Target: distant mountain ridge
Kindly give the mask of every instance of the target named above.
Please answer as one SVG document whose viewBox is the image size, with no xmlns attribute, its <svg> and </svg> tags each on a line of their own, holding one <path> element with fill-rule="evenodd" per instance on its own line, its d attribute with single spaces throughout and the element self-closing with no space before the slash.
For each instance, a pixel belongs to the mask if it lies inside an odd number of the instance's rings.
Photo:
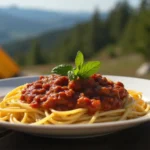
<svg viewBox="0 0 150 150">
<path fill-rule="evenodd" d="M 45 25 L 42 23 L 38 23 L 38 24 L 33 21 L 29 20 L 23 18 L 15 17 L 0 10 L 0 20 L 1 18 L 0 25 L 0 39 L 1 39 L 0 43 L 4 42 L 2 41 L 7 41 L 9 39 L 13 39 L 12 40 L 18 37 L 22 37 L 26 35 L 32 35 L 38 32 L 42 32 L 43 30 L 48 28 L 48 25 L 45 24 Z M 7 35 L 8 39 L 6 38 L 6 39 L 4 38 L 3 40 L 4 35 Z"/>
<path fill-rule="evenodd" d="M 15 40 L 26 38 L 30 36 L 34 36 L 42 33 L 47 31 L 61 29 L 69 28 L 78 23 L 81 23 L 89 20 L 92 14 L 88 13 L 70 13 L 68 12 L 64 13 L 62 12 L 46 11 L 31 9 L 16 8 L 12 7 L 8 8 L 0 8 L 0 19 L 1 17 L 0 26 L 0 44 Z"/>
<path fill-rule="evenodd" d="M 0 10 L 1 10 L 6 13 L 17 17 L 24 18 L 28 20 L 38 21 L 36 22 L 42 21 L 42 23 L 52 23 L 53 21 L 65 19 L 72 17 L 80 19 L 89 19 L 89 18 L 91 15 L 91 13 L 86 13 L 78 12 L 80 13 L 75 12 L 77 13 L 69 12 L 65 12 L 49 11 L 43 10 L 22 8 L 16 7 L 9 7 L 7 8 L 0 8 Z"/>
<path fill-rule="evenodd" d="M 7 43 L 7 42 L 19 40 L 38 35 L 44 32 L 62 29 L 67 29 L 79 23 L 82 23 L 90 20 L 92 13 L 84 12 L 62 12 L 41 10 L 33 9 L 28 9 L 16 7 L 8 7 L 4 8 L 0 8 L 0 44 Z M 101 15 L 104 19 L 107 17 L 107 13 L 102 13 Z"/>
</svg>

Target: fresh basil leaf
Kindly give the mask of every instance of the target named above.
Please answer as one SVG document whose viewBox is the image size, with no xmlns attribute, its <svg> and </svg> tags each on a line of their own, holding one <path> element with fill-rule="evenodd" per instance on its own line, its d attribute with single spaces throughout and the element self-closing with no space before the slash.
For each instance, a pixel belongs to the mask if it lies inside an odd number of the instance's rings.
<svg viewBox="0 0 150 150">
<path fill-rule="evenodd" d="M 81 51 L 78 51 L 77 56 L 76 54 L 75 62 L 76 68 L 81 69 L 82 66 L 84 62 L 84 57 Z"/>
<path fill-rule="evenodd" d="M 79 71 L 79 69 L 78 68 L 74 68 L 73 71 L 75 75 L 77 75 Z"/>
<path fill-rule="evenodd" d="M 51 72 L 57 74 L 67 76 L 68 75 L 68 71 L 72 70 L 74 68 L 70 65 L 67 65 L 63 64 L 58 66 L 57 66 L 54 68 L 53 68 Z"/>
<path fill-rule="evenodd" d="M 69 80 L 75 80 L 76 78 L 76 77 L 73 71 L 68 71 L 68 76 Z"/>
<path fill-rule="evenodd" d="M 78 51 L 77 55 L 75 59 L 75 65 L 76 65 L 74 69 L 71 65 L 62 65 L 56 66 L 56 67 L 52 69 L 52 73 L 55 73 L 56 74 L 68 76 L 68 77 L 70 80 L 74 80 L 78 78 L 78 77 L 82 78 L 86 78 L 91 76 L 92 74 L 97 73 L 100 67 L 100 62 L 98 61 L 93 61 L 85 63 L 84 62 L 84 57 L 82 53 L 83 52 Z"/>
<path fill-rule="evenodd" d="M 95 73 L 97 73 L 100 67 L 100 62 L 98 61 L 90 61 L 86 63 L 85 63 L 80 70 L 79 69 L 78 76 L 80 76 L 81 78 L 85 78 L 89 77 Z"/>
</svg>

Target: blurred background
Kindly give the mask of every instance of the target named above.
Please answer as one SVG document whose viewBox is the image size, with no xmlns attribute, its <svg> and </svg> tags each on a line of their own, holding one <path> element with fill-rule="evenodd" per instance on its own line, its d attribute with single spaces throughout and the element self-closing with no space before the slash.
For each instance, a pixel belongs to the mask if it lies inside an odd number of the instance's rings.
<svg viewBox="0 0 150 150">
<path fill-rule="evenodd" d="M 98 60 L 102 62 L 100 73 L 105 74 L 139 77 L 150 79 L 150 0 L 37 0 L 28 1 L 26 0 L 7 0 L 3 1 L 0 1 L 0 78 L 8 78 L 18 76 L 41 74 L 49 74 L 52 68 L 56 65 L 62 63 L 73 63 L 76 54 L 78 50 L 82 51 L 84 53 L 86 60 Z"/>
</svg>

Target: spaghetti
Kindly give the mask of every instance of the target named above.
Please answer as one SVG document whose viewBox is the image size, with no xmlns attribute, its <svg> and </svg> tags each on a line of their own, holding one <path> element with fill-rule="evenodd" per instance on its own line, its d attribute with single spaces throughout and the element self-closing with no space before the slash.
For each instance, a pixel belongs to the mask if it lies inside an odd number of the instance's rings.
<svg viewBox="0 0 150 150">
<path fill-rule="evenodd" d="M 106 107 L 105 103 L 101 102 L 101 106 L 104 106 L 102 107 L 95 107 L 94 111 L 90 111 L 89 107 L 80 107 L 83 105 L 79 105 L 77 104 L 81 101 L 76 102 L 76 107 L 72 108 L 71 110 L 67 104 L 67 110 L 64 106 L 60 108 L 56 105 L 52 107 L 44 107 L 43 103 L 40 105 L 32 105 L 36 103 L 32 101 L 29 102 L 21 100 L 22 95 L 27 96 L 22 94 L 28 92 L 30 88 L 30 95 L 32 90 L 33 92 L 34 90 L 32 86 L 34 85 L 25 84 L 16 88 L 10 92 L 5 96 L 3 100 L 0 104 L 0 121 L 7 121 L 11 123 L 24 124 L 40 125 L 53 124 L 57 125 L 70 124 L 87 124 L 105 122 L 117 121 L 121 120 L 125 120 L 137 118 L 145 115 L 149 112 L 150 108 L 150 107 L 147 103 L 142 100 L 142 93 L 136 91 L 130 90 L 126 91 L 128 93 L 122 100 L 121 106 L 120 104 L 118 108 L 115 107 L 118 106 L 118 102 L 114 108 L 107 107 L 109 106 Z M 106 89 L 104 90 L 108 93 L 104 93 L 106 94 L 110 93 Z M 45 82 L 44 77 L 41 78 Z M 83 92 L 79 97 L 83 96 Z M 105 102 L 108 99 L 104 99 Z M 117 101 L 113 101 L 113 103 L 116 102 Z M 57 81 L 58 83 L 58 79 L 57 77 Z M 37 84 L 37 82 L 33 84 Z M 114 85 L 113 83 L 113 87 L 115 87 Z M 35 100 L 33 97 L 31 98 Z M 79 93 L 80 89 L 78 92 Z M 116 96 L 114 99 L 115 100 Z M 94 102 L 93 98 L 92 99 Z"/>
</svg>

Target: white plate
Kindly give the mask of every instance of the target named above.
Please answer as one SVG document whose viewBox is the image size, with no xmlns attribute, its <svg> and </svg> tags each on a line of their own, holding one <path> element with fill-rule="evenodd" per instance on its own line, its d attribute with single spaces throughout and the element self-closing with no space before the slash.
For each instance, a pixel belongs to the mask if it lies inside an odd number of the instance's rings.
<svg viewBox="0 0 150 150">
<path fill-rule="evenodd" d="M 150 114 L 146 115 L 146 116 L 136 119 L 129 120 L 125 121 L 112 122 L 102 123 L 91 124 L 73 125 L 58 125 L 60 126 L 52 125 L 47 125 L 43 126 L 43 125 L 38 126 L 32 125 L 23 125 L 13 124 L 6 122 L 0 122 L 0 127 L 3 127 L 11 129 L 18 131 L 44 136 L 61 137 L 76 137 L 95 136 L 102 135 L 114 132 L 131 127 L 136 126 L 140 124 L 145 122 L 150 121 Z M 123 82 L 126 88 L 135 90 L 140 91 L 143 93 L 145 101 L 150 102 L 150 91 L 150 80 L 126 77 L 116 76 L 105 76 L 114 81 L 119 81 Z M 0 96 L 4 96 L 5 94 L 14 88 L 25 83 L 31 82 L 36 80 L 39 78 L 36 76 L 32 77 L 25 77 L 8 79 L 4 80 L 0 80 Z"/>
</svg>

